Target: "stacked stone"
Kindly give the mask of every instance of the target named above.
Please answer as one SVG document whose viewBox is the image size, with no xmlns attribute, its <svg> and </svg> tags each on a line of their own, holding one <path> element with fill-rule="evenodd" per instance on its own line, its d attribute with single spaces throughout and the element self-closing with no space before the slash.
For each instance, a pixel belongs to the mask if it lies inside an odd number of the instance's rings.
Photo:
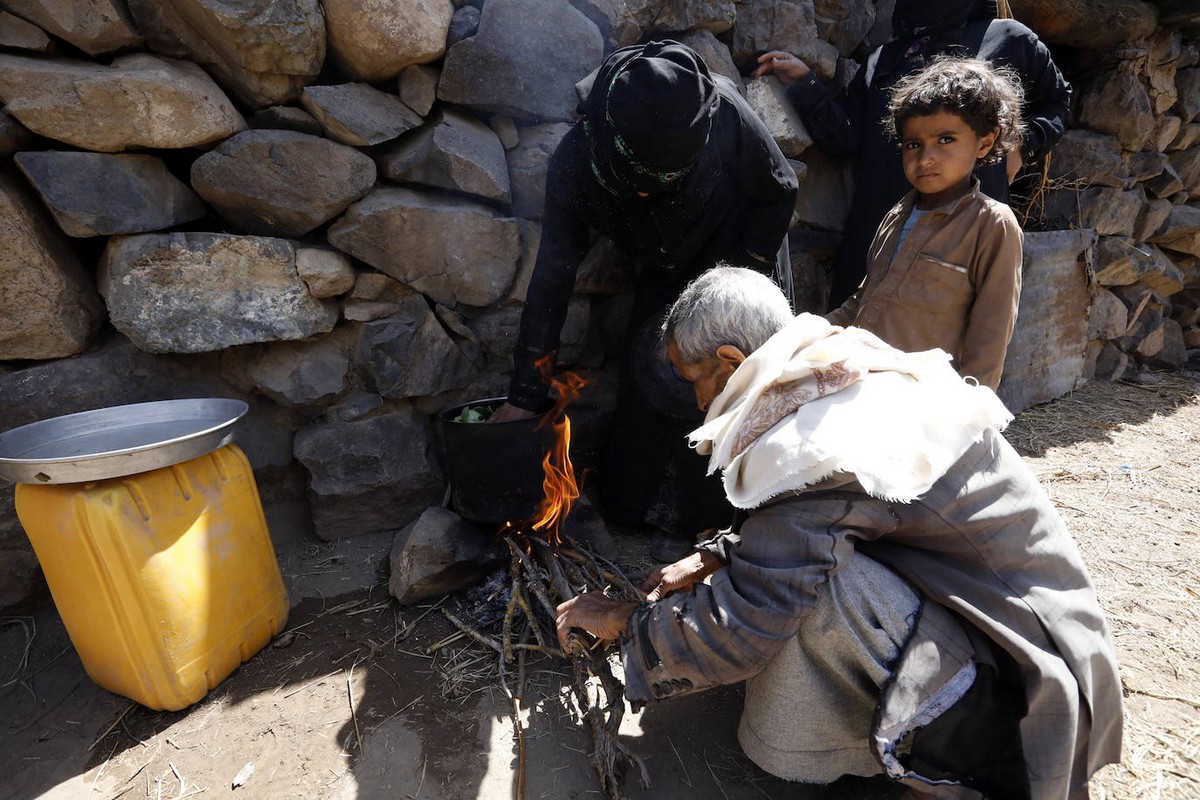
<svg viewBox="0 0 1200 800">
<path fill-rule="evenodd" d="M 844 86 L 867 51 L 887 37 L 890 0 L 792 0 L 249 0 L 0 0 L 0 429 L 93 408 L 189 396 L 239 396 L 252 404 L 237 439 L 251 457 L 275 537 L 335 537 L 400 529 L 444 495 L 429 418 L 439 407 L 504 393 L 515 332 L 539 239 L 547 158 L 572 122 L 588 77 L 610 51 L 652 34 L 681 39 L 744 90 L 804 179 L 794 220 L 793 259 L 803 308 L 820 307 L 824 259 L 838 238 L 851 186 L 846 165 L 820 155 L 772 81 L 746 79 L 758 54 L 773 47 L 798 53 L 825 79 Z M 1087 135 L 1113 141 L 1114 178 L 1080 190 L 1145 193 L 1147 213 L 1134 232 L 1104 230 L 1107 275 L 1116 274 L 1121 243 L 1172 258 L 1179 289 L 1159 285 L 1127 328 L 1173 319 L 1182 337 L 1182 286 L 1195 280 L 1195 262 L 1173 256 L 1198 251 L 1197 162 L 1197 104 L 1195 47 L 1170 28 L 1145 39 L 1159 49 L 1114 68 L 1114 87 L 1130 86 L 1133 75 L 1152 91 L 1164 91 L 1163 57 L 1174 57 L 1172 102 L 1154 94 L 1153 119 L 1177 118 L 1177 130 L 1134 141 L 1097 123 L 1129 112 L 1098 109 L 1080 118 Z M 583 264 L 563 335 L 561 361 L 599 367 L 617 340 L 633 274 L 601 239 Z M 39 583 L 35 562 L 13 512 L 11 485 L 0 485 L 0 607 L 11 607 Z M 1123 309 L 1137 294 L 1111 292 Z M 1071 139 L 1060 164 L 1082 149 Z"/>
<path fill-rule="evenodd" d="M 1071 128 L 1052 154 L 1044 210 L 1046 224 L 1051 228 L 1074 227 L 1092 229 L 1097 235 L 1091 266 L 1093 289 L 1088 324 L 1087 376 L 1113 381 L 1144 366 L 1179 369 L 1200 346 L 1200 164 L 1200 38 L 1196 26 L 1197 9 L 1164 2 L 1156 27 L 1153 6 L 1121 0 L 1107 0 L 1098 7 L 1083 10 L 1078 26 L 1067 27 L 1051 41 L 1074 47 L 1075 98 Z M 1127 14 L 1118 26 L 1105 16 L 1106 5 Z"/>
</svg>

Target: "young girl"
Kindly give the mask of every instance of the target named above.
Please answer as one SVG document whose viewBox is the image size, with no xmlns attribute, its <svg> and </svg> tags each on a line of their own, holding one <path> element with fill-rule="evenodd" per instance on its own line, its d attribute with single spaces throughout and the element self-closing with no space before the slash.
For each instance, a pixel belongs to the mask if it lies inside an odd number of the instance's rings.
<svg viewBox="0 0 1200 800">
<path fill-rule="evenodd" d="M 949 353 L 958 372 L 994 389 L 999 385 L 1007 348 L 1015 322 L 1020 291 L 1023 235 L 1011 208 L 984 195 L 972 173 L 977 164 L 1001 160 L 1022 141 L 1021 86 L 1006 72 L 978 59 L 943 57 L 897 83 L 892 90 L 886 127 L 899 139 L 904 172 L 913 189 L 883 219 L 869 249 L 866 277 L 854 295 L 826 317 L 831 323 L 866 328 L 899 349 L 912 352 L 939 347 Z"/>
</svg>

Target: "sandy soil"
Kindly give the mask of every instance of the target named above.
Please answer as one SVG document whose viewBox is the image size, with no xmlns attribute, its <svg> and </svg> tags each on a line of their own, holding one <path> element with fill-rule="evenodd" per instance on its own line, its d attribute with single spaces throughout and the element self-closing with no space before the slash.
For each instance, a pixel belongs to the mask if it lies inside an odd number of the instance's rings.
<svg viewBox="0 0 1200 800">
<path fill-rule="evenodd" d="M 98 688 L 89 680 L 53 607 L 29 616 L 0 618 L 0 762 L 8 766 L 0 798 L 264 798 L 405 798 L 506 800 L 515 796 L 519 767 L 510 702 L 500 689 L 491 651 L 459 641 L 428 651 L 454 630 L 431 606 L 400 608 L 386 593 L 386 561 L 391 537 L 369 536 L 327 544 L 300 545 L 278 554 L 293 603 L 288 630 L 190 709 L 175 713 L 155 712 Z M 1197 484 L 1200 422 L 1196 374 L 1146 376 L 1149 382 L 1089 385 L 1073 395 L 1022 414 L 1006 435 L 1027 458 L 1074 529 L 1113 627 L 1127 695 L 1126 757 L 1092 779 L 1095 798 L 1200 798 L 1200 488 Z M 734 737 L 741 693 L 733 687 L 657 704 L 626 718 L 622 733 L 632 749 L 644 758 L 654 785 L 648 791 L 627 780 L 629 797 L 677 799 L 805 798 L 812 795 L 761 772 L 740 753 Z M 587 754 L 588 741 L 562 689 L 569 679 L 562 663 L 542 656 L 528 660 L 522 721 L 526 739 L 525 798 L 601 797 Z M 622 564 L 633 578 L 648 565 L 644 541 L 618 536 Z"/>
</svg>

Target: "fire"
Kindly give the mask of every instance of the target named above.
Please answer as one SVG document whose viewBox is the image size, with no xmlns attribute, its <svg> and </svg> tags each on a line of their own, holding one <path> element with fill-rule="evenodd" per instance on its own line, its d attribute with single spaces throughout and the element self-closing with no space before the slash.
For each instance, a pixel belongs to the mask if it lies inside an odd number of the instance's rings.
<svg viewBox="0 0 1200 800">
<path fill-rule="evenodd" d="M 543 498 L 534 517 L 524 524 L 505 527 L 526 528 L 543 533 L 548 543 L 555 545 L 560 543 L 559 530 L 569 513 L 573 503 L 580 494 L 570 456 L 571 422 L 564 409 L 576 399 L 586 382 L 578 375 L 568 372 L 560 378 L 550 377 L 551 388 L 556 397 L 556 402 L 551 412 L 545 415 L 543 424 L 551 424 L 554 433 L 552 445 L 543 459 Z"/>
</svg>

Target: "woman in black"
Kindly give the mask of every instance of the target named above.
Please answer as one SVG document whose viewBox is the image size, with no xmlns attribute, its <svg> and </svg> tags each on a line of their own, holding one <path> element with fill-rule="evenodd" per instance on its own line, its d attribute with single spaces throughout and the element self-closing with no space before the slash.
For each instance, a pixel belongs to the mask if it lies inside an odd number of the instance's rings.
<svg viewBox="0 0 1200 800">
<path fill-rule="evenodd" d="M 689 542 L 699 531 L 728 524 L 731 513 L 718 482 L 704 477 L 705 462 L 687 449 L 685 435 L 700 421 L 688 385 L 672 377 L 665 357 L 656 352 L 658 325 L 665 310 L 689 281 L 718 262 L 756 268 L 791 288 L 785 236 L 795 206 L 796 175 L 764 126 L 730 81 L 711 74 L 702 59 L 685 45 L 668 40 L 618 49 L 600 67 L 578 121 L 561 141 L 549 163 L 541 242 L 523 311 L 508 402 L 493 418 L 502 421 L 536 413 L 547 405 L 548 386 L 536 363 L 547 356 L 551 367 L 578 269 L 597 232 L 608 237 L 638 269 L 628 333 L 628 358 L 622 372 L 616 413 L 597 473 L 601 504 L 608 523 L 629 528 L 644 528 L 647 510 L 669 476 L 668 513 L 658 526 Z"/>
</svg>

